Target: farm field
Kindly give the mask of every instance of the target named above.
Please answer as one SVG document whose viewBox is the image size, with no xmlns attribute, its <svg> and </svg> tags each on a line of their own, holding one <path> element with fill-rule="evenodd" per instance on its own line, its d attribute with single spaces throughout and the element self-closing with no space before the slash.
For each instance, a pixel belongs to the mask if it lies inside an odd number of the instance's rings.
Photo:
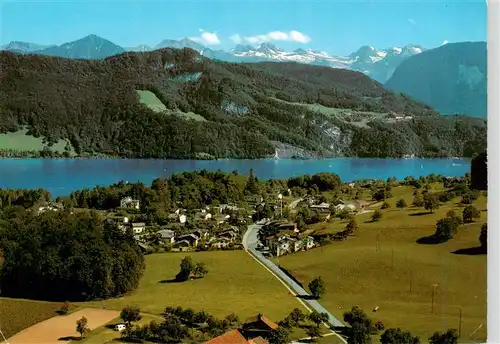
<svg viewBox="0 0 500 344">
<path fill-rule="evenodd" d="M 84 316 L 88 319 L 88 326 L 90 330 L 97 328 L 108 322 L 112 319 L 117 317 L 119 313 L 115 311 L 104 310 L 100 309 L 88 309 L 82 309 L 70 314 L 62 316 L 55 316 L 49 319 L 40 322 L 18 333 L 9 339 L 9 343 L 14 344 L 56 344 L 61 342 L 61 340 L 69 340 L 81 337 L 76 331 L 76 321 Z"/>
<path fill-rule="evenodd" d="M 57 315 L 57 311 L 61 308 L 62 303 L 35 301 L 20 299 L 0 298 L 0 327 L 5 337 L 8 338 L 21 331 L 37 323 Z"/>
<path fill-rule="evenodd" d="M 45 147 L 49 147 L 42 137 L 37 138 L 31 135 L 27 135 L 28 129 L 23 129 L 15 132 L 4 133 L 0 134 L 0 149 L 5 149 L 23 151 L 41 151 Z M 58 140 L 60 141 L 50 147 L 51 150 L 56 152 L 63 153 L 65 150 L 66 145 L 70 144 L 64 140 Z M 73 152 L 73 149 L 70 150 Z"/>
<path fill-rule="evenodd" d="M 486 338 L 486 254 L 475 254 L 471 249 L 479 246 L 480 227 L 487 219 L 485 196 L 481 196 L 473 203 L 481 212 L 481 218 L 470 224 L 462 225 L 454 238 L 444 244 L 419 244 L 416 240 L 434 234 L 436 221 L 446 216 L 447 211 L 454 209 L 461 214 L 463 207 L 458 204 L 459 198 L 442 205 L 433 215 L 421 208 L 397 209 L 394 204 L 403 197 L 409 205 L 412 201 L 412 189 L 405 187 L 392 188 L 393 197 L 387 201 L 392 207 L 382 211 L 382 219 L 378 222 L 371 222 L 371 213 L 355 216 L 360 229 L 357 235 L 342 242 L 336 242 L 313 250 L 280 257 L 278 262 L 306 286 L 315 276 L 323 276 L 328 290 L 319 302 L 336 315 L 340 316 L 354 305 L 360 305 L 374 321 L 381 321 L 388 327 L 400 327 L 420 336 L 423 342 L 434 332 L 459 327 L 459 315 L 462 308 L 462 333 L 460 342 L 484 342 Z M 344 229 L 346 222 L 337 219 L 332 223 L 319 223 L 310 227 L 318 232 L 336 232 Z M 434 313 L 432 313 L 432 284 L 435 284 Z M 379 309 L 376 313 L 372 311 L 377 305 Z M 372 208 L 380 208 L 379 203 Z"/>
<path fill-rule="evenodd" d="M 234 312 L 243 320 L 260 312 L 264 314 L 274 321 L 278 321 L 285 317 L 293 308 L 302 306 L 288 292 L 286 288 L 247 254 L 243 251 L 220 251 L 216 252 L 160 253 L 146 256 L 146 269 L 137 290 L 124 297 L 100 301 L 92 301 L 81 304 L 82 307 L 94 307 L 117 310 L 121 311 L 127 304 L 139 307 L 142 312 L 160 315 L 166 306 L 180 306 L 184 308 L 191 308 L 197 311 L 203 310 L 221 319 L 230 313 Z M 194 261 L 205 263 L 209 272 L 204 278 L 180 283 L 167 282 L 178 273 L 181 259 L 187 255 L 191 256 Z"/>
</svg>

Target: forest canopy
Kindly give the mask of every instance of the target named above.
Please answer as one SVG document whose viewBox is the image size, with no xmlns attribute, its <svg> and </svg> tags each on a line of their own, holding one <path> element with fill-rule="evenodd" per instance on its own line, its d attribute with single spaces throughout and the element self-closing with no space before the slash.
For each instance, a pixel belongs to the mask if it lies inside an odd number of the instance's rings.
<svg viewBox="0 0 500 344">
<path fill-rule="evenodd" d="M 124 157 L 159 158 L 262 158 L 274 153 L 277 142 L 304 150 L 313 156 L 350 156 L 399 157 L 406 154 L 434 157 L 447 156 L 470 156 L 485 149 L 486 121 L 459 116 L 441 116 L 426 105 L 415 101 L 404 95 L 388 91 L 379 83 L 358 72 L 292 63 L 274 63 L 238 64 L 210 60 L 189 49 L 163 49 L 145 53 L 125 53 L 102 60 L 74 60 L 38 55 L 22 55 L 0 51 L 1 82 L 0 97 L 0 134 L 28 128 L 28 134 L 45 138 L 51 144 L 66 139 L 78 155 L 97 154 Z M 138 90 L 149 90 L 167 109 L 158 113 L 140 101 Z M 317 109 L 321 105 L 329 111 L 348 110 L 347 118 Z M 354 123 L 348 116 L 357 116 L 362 121 Z M 395 120 L 399 115 L 408 119 L 403 121 Z M 50 152 L 44 152 L 44 156 L 51 156 Z"/>
</svg>

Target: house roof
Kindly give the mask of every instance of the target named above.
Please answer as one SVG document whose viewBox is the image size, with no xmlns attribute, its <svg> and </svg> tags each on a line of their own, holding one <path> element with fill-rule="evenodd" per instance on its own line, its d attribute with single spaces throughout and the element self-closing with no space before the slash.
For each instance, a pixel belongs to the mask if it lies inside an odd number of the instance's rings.
<svg viewBox="0 0 500 344">
<path fill-rule="evenodd" d="M 222 335 L 218 337 L 212 339 L 208 341 L 204 342 L 204 344 L 246 344 L 250 343 L 245 338 L 240 332 L 239 330 L 235 329 Z"/>
<path fill-rule="evenodd" d="M 261 322 L 268 326 L 271 329 L 277 329 L 278 327 L 278 325 L 266 317 L 266 316 L 262 314 L 259 314 L 255 316 L 247 319 L 244 324 L 247 325 L 258 322 Z"/>
<path fill-rule="evenodd" d="M 156 232 L 160 234 L 162 238 L 170 238 L 175 237 L 175 232 L 171 230 L 163 229 Z"/>
<path fill-rule="evenodd" d="M 193 240 L 198 240 L 199 238 L 199 237 L 192 233 L 191 234 L 187 234 L 179 236 L 177 239 L 180 240 L 185 240 L 189 238 Z"/>
<path fill-rule="evenodd" d="M 269 344 L 269 342 L 262 337 L 260 336 L 255 338 L 254 338 L 248 341 L 249 343 L 250 344 Z"/>
<path fill-rule="evenodd" d="M 134 227 L 145 226 L 145 223 L 132 223 L 133 228 Z"/>
</svg>

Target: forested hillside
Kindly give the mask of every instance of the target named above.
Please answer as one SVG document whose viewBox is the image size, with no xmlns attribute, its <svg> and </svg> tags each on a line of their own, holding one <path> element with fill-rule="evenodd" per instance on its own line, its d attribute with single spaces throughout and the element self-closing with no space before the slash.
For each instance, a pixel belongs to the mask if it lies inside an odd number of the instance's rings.
<svg viewBox="0 0 500 344">
<path fill-rule="evenodd" d="M 0 133 L 28 128 L 31 135 L 45 137 L 50 143 L 67 138 L 78 155 L 100 153 L 125 157 L 191 158 L 198 157 L 214 157 L 255 158 L 268 156 L 274 153 L 276 142 L 303 149 L 311 155 L 328 156 L 333 155 L 394 157 L 410 154 L 425 156 L 451 156 L 469 155 L 485 146 L 486 125 L 484 121 L 460 118 L 443 118 L 429 107 L 405 96 L 388 91 L 380 84 L 357 72 L 289 63 L 269 63 L 247 64 L 225 63 L 202 58 L 193 50 L 162 49 L 145 53 L 125 53 L 102 61 L 72 60 L 47 56 L 0 53 L 1 80 L 0 99 Z M 338 115 L 317 110 L 316 104 L 334 111 L 348 109 Z M 153 96 L 159 104 L 148 104 Z M 143 99 L 144 94 L 151 95 L 147 100 Z"/>
</svg>

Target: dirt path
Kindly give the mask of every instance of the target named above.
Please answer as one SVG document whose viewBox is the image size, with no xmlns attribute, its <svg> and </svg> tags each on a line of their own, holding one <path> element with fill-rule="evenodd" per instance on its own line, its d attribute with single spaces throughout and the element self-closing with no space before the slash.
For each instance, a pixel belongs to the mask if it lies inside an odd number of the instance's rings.
<svg viewBox="0 0 500 344">
<path fill-rule="evenodd" d="M 61 344 L 59 338 L 76 337 L 80 336 L 76 331 L 76 321 L 83 316 L 87 318 L 89 328 L 92 330 L 104 325 L 115 318 L 119 316 L 120 312 L 116 311 L 90 308 L 86 308 L 65 316 L 56 316 L 32 326 L 24 330 L 8 339 L 9 344 Z"/>
</svg>

